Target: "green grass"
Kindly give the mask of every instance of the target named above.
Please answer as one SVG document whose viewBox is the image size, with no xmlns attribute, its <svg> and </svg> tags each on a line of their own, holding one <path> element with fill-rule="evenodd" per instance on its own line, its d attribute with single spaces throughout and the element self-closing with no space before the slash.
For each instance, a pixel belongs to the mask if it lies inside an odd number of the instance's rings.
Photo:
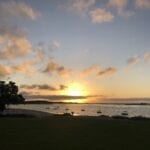
<svg viewBox="0 0 150 150">
<path fill-rule="evenodd" d="M 43 119 L 35 118 L 0 118 L 0 150 L 146 150 L 150 149 L 150 121 L 143 121 L 121 120 L 101 120 L 96 118 L 70 117 L 52 117 L 48 118 L 41 118 Z"/>
</svg>

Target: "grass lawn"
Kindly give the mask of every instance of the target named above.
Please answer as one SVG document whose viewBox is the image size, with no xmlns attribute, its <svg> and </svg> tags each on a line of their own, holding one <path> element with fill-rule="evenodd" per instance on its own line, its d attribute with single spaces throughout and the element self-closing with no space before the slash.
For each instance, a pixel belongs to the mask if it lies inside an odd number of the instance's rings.
<svg viewBox="0 0 150 150">
<path fill-rule="evenodd" d="M 121 120 L 117 119 L 113 120 L 105 120 L 99 119 L 95 117 L 91 118 L 92 117 L 59 117 L 53 116 L 55 117 L 43 118 L 0 118 L 0 150 L 150 150 L 150 120 L 141 121 L 125 120 Z"/>
</svg>

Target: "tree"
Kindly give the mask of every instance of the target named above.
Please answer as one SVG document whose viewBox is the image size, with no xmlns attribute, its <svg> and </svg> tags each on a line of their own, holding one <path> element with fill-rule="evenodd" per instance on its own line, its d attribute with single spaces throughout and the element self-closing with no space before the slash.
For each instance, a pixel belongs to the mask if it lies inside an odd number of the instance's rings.
<svg viewBox="0 0 150 150">
<path fill-rule="evenodd" d="M 6 109 L 6 105 L 13 104 L 17 104 L 22 103 L 26 100 L 25 99 L 21 94 L 18 94 L 18 86 L 14 83 L 16 82 L 9 81 L 11 82 L 7 83 L 4 81 L 0 81 L 0 111 L 4 111 Z"/>
</svg>

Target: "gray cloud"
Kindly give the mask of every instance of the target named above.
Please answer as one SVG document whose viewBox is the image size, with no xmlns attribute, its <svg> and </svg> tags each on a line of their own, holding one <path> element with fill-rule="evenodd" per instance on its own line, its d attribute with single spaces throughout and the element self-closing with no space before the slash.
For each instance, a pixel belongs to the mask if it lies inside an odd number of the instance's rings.
<svg viewBox="0 0 150 150">
<path fill-rule="evenodd" d="M 52 41 L 54 42 L 50 43 L 49 48 L 50 51 L 53 51 L 60 48 L 60 43 L 57 41 Z"/>
<path fill-rule="evenodd" d="M 22 18 L 20 19 L 24 18 L 28 18 L 34 20 L 40 15 L 40 13 L 34 10 L 33 9 L 30 5 L 27 5 L 27 4 L 23 2 L 18 2 L 20 1 L 16 2 L 15 0 L 10 0 L 12 1 L 1 1 L 0 4 L 0 19 L 4 20 L 2 21 L 8 21 L 6 20 L 13 18 L 11 17 Z"/>
<path fill-rule="evenodd" d="M 73 100 L 78 99 L 85 99 L 88 97 L 84 96 L 75 96 L 61 95 L 26 95 L 26 98 L 32 100 L 42 99 L 43 100 L 53 100 L 57 101 L 62 100 L 70 100 L 75 99 Z"/>
<path fill-rule="evenodd" d="M 64 90 L 68 88 L 66 85 L 59 85 L 59 89 L 62 90 Z"/>
<path fill-rule="evenodd" d="M 97 75 L 100 76 L 111 76 L 117 72 L 117 69 L 112 67 L 108 67 L 108 68 L 101 69 L 98 73 Z"/>
<path fill-rule="evenodd" d="M 134 56 L 133 56 L 129 58 L 128 58 L 127 62 L 128 66 L 132 66 L 140 62 L 141 58 L 140 56 L 136 55 Z"/>
<path fill-rule="evenodd" d="M 20 86 L 21 88 L 30 90 L 31 89 L 45 90 L 56 91 L 63 90 L 67 88 L 67 86 L 63 85 L 59 85 L 59 87 L 57 88 L 48 84 L 34 84 L 30 85 L 22 85 Z"/>
<path fill-rule="evenodd" d="M 142 63 L 149 62 L 150 60 L 150 52 L 148 51 L 143 54 L 141 55 L 135 55 L 131 57 L 130 56 L 127 60 L 127 65 L 126 69 L 128 70 L 131 69 L 134 65 L 144 62 Z"/>
<path fill-rule="evenodd" d="M 132 10 L 128 10 L 127 8 L 129 0 L 109 0 L 107 4 L 108 9 L 109 8 L 113 8 L 117 10 L 117 14 L 124 17 L 128 17 L 133 15 L 134 13 L 134 11 Z"/>
</svg>

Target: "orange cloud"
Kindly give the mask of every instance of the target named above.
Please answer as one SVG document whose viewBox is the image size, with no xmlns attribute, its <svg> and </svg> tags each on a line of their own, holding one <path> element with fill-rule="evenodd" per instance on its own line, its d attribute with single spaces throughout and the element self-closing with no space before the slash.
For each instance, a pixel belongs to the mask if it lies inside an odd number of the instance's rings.
<svg viewBox="0 0 150 150">
<path fill-rule="evenodd" d="M 136 8 L 143 9 L 150 9 L 150 0 L 135 0 L 135 4 Z"/>
<path fill-rule="evenodd" d="M 104 9 L 98 8 L 94 10 L 89 12 L 89 16 L 92 22 L 95 23 L 112 22 L 110 21 L 112 21 L 114 17 L 112 13 L 108 11 L 107 11 Z"/>
<path fill-rule="evenodd" d="M 19 73 L 27 75 L 31 75 L 35 72 L 33 68 L 30 63 L 31 62 L 23 62 L 23 63 L 16 65 L 10 66 L 11 72 L 12 74 L 17 73 Z"/>
<path fill-rule="evenodd" d="M 13 59 L 19 57 L 25 56 L 26 55 L 32 51 L 32 46 L 30 42 L 26 37 L 26 34 L 24 29 L 19 28 L 16 26 L 9 25 L 4 23 L 3 26 L 1 23 L 0 26 L 0 55 L 0 59 Z"/>
<path fill-rule="evenodd" d="M 116 7 L 118 9 L 123 9 L 123 6 L 124 8 L 127 4 L 128 0 L 109 0 L 108 4 L 107 5 L 111 7 Z"/>
<path fill-rule="evenodd" d="M 146 52 L 144 55 L 144 60 L 146 61 L 150 61 L 150 52 Z"/>
<path fill-rule="evenodd" d="M 0 64 L 0 78 L 3 78 L 9 75 L 10 73 L 11 75 L 11 69 L 8 67 L 4 65 Z"/>
<path fill-rule="evenodd" d="M 93 65 L 89 67 L 84 69 L 81 74 L 85 76 L 92 74 L 94 74 L 98 72 L 99 68 L 99 66 L 97 65 Z"/>
<path fill-rule="evenodd" d="M 32 65 L 33 65 L 33 62 L 29 60 L 30 61 L 26 61 L 20 64 L 13 65 L 9 65 L 7 66 L 3 64 L 0 64 L 0 77 L 3 78 L 4 78 L 10 75 L 17 74 L 22 74 L 30 76 L 37 71 L 35 70 L 34 69 Z"/>
<path fill-rule="evenodd" d="M 1 43 L 0 52 L 0 59 L 11 59 L 19 57 L 24 56 L 30 52 L 32 47 L 30 43 L 26 38 L 25 36 L 17 36 L 10 33 L 6 33 L 8 34 L 3 34 L 5 35 L 0 36 L 0 45 Z"/>
<path fill-rule="evenodd" d="M 43 72 L 48 73 L 52 74 L 50 73 L 56 73 L 58 75 L 62 76 L 66 76 L 70 75 L 70 74 L 72 70 L 70 69 L 68 69 L 61 65 L 57 63 L 53 60 L 49 60 L 46 66 L 46 67 Z"/>
<path fill-rule="evenodd" d="M 96 74 L 98 76 L 110 76 L 116 73 L 117 71 L 117 69 L 112 67 L 104 68 L 101 67 L 97 65 L 93 65 L 85 69 L 81 72 L 81 74 L 87 76 L 92 74 Z"/>
</svg>

